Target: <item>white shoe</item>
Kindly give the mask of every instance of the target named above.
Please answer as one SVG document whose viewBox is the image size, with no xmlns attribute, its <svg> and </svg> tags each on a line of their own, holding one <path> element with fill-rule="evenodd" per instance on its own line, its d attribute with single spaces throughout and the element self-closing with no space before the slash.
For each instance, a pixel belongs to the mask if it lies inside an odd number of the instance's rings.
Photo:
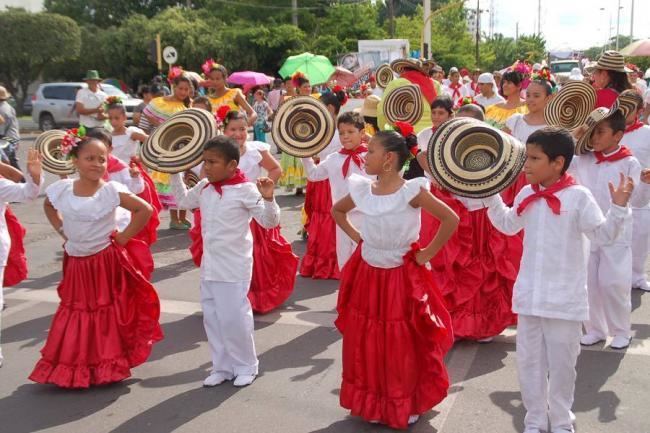
<svg viewBox="0 0 650 433">
<path fill-rule="evenodd" d="M 242 387 L 250 385 L 255 380 L 256 376 L 257 375 L 238 375 L 235 379 L 233 383 L 234 386 L 238 387 Z"/>
<path fill-rule="evenodd" d="M 631 337 L 621 336 L 615 336 L 612 341 L 610 345 L 610 348 L 617 350 L 621 350 L 626 348 L 630 345 L 631 339 Z"/>
<path fill-rule="evenodd" d="M 408 420 L 408 424 L 410 425 L 416 423 L 419 419 L 419 415 L 410 415 Z"/>
<path fill-rule="evenodd" d="M 229 380 L 226 376 L 221 373 L 212 373 L 204 380 L 203 385 L 205 387 L 213 387 L 219 385 L 227 380 Z"/>
<path fill-rule="evenodd" d="M 597 335 L 588 333 L 586 334 L 585 334 L 581 337 L 580 344 L 586 346 L 591 346 L 603 341 L 605 341 L 605 337 L 601 337 Z"/>
<path fill-rule="evenodd" d="M 650 282 L 644 279 L 641 279 L 633 284 L 631 288 L 636 289 L 647 292 L 650 292 Z"/>
</svg>

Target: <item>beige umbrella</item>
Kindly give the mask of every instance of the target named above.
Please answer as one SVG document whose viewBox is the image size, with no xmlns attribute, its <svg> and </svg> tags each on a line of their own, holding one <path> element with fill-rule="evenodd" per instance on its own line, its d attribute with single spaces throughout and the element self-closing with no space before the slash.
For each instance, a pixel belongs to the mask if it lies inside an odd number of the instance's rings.
<svg viewBox="0 0 650 433">
<path fill-rule="evenodd" d="M 634 42 L 622 49 L 620 53 L 625 56 L 650 56 L 650 39 L 643 39 Z"/>
</svg>

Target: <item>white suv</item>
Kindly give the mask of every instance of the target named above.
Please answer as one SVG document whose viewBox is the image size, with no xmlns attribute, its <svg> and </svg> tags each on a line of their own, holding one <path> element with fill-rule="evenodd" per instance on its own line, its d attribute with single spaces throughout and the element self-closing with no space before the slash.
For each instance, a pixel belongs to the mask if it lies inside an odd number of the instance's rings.
<svg viewBox="0 0 650 433">
<path fill-rule="evenodd" d="M 77 127 L 79 124 L 79 116 L 75 109 L 75 104 L 76 94 L 79 89 L 88 85 L 83 82 L 75 82 L 73 83 L 47 83 L 41 84 L 32 99 L 32 115 L 33 121 L 39 125 L 39 129 L 43 131 L 63 127 Z M 100 84 L 101 89 L 109 96 L 121 96 L 126 110 L 129 124 L 133 115 L 134 108 L 143 101 L 129 96 L 113 85 L 107 84 Z"/>
</svg>

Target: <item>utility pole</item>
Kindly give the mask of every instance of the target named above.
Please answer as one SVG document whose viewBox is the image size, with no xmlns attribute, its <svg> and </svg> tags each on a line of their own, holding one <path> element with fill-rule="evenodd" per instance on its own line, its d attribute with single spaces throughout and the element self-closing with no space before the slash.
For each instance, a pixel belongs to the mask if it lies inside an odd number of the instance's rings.
<svg viewBox="0 0 650 433">
<path fill-rule="evenodd" d="M 620 50 L 619 49 L 619 42 L 620 24 L 620 12 L 621 8 L 620 4 L 620 0 L 618 0 L 617 17 L 616 37 L 616 51 Z"/>
<path fill-rule="evenodd" d="M 388 0 L 389 25 L 389 34 L 391 39 L 394 38 L 395 27 L 394 24 L 394 19 L 395 15 L 394 10 L 394 1 L 392 0 Z M 425 13 L 425 17 L 426 19 L 426 15 Z"/>
<path fill-rule="evenodd" d="M 634 0 L 631 0 L 631 7 L 630 26 L 630 43 L 632 43 L 634 39 L 633 33 L 634 29 Z"/>
<path fill-rule="evenodd" d="M 517 20 L 516 25 L 516 29 L 515 40 L 515 44 L 518 40 L 519 36 L 519 24 Z"/>
<path fill-rule="evenodd" d="M 538 0 L 538 11 L 537 30 L 537 34 L 540 35 L 541 35 L 541 0 Z"/>
<path fill-rule="evenodd" d="M 292 0 L 292 24 L 297 27 L 298 25 L 298 9 L 297 0 Z"/>
<path fill-rule="evenodd" d="M 480 57 L 479 51 L 480 33 L 480 17 L 481 13 L 480 6 L 480 0 L 477 0 L 476 18 L 476 22 L 475 53 L 475 57 L 476 65 L 477 69 L 479 67 Z"/>
<path fill-rule="evenodd" d="M 431 58 L 429 54 L 431 45 L 431 26 L 429 18 L 431 13 L 431 0 L 424 0 L 424 28 L 423 30 L 424 34 L 424 38 L 423 51 L 421 54 L 422 58 L 427 59 Z"/>
</svg>

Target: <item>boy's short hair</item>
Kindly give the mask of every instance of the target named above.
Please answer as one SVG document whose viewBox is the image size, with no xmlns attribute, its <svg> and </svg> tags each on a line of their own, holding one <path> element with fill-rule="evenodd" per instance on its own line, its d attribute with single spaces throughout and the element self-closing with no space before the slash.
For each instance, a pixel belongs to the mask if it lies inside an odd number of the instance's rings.
<svg viewBox="0 0 650 433">
<path fill-rule="evenodd" d="M 193 99 L 193 106 L 197 104 L 203 105 L 206 106 L 208 111 L 212 111 L 212 105 L 208 97 L 204 96 L 199 96 Z"/>
<path fill-rule="evenodd" d="M 564 174 L 570 166 L 575 150 L 575 141 L 569 130 L 565 128 L 549 126 L 538 130 L 532 133 L 528 138 L 526 144 L 530 144 L 538 146 L 551 162 L 555 160 L 560 156 L 564 157 L 564 165 L 561 173 Z"/>
<path fill-rule="evenodd" d="M 625 116 L 619 108 L 615 113 L 608 117 L 602 120 L 601 122 L 608 125 L 613 131 L 615 133 L 620 132 L 618 131 L 624 132 L 626 128 L 626 121 Z"/>
<path fill-rule="evenodd" d="M 226 163 L 235 160 L 239 165 L 240 154 L 239 146 L 235 140 L 222 134 L 207 141 L 204 146 L 203 151 L 212 151 L 217 153 L 225 159 Z"/>
<path fill-rule="evenodd" d="M 338 116 L 337 121 L 337 127 L 341 124 L 348 124 L 353 126 L 359 130 L 363 130 L 365 127 L 365 122 L 363 118 L 360 113 L 350 111 L 342 114 Z"/>
<path fill-rule="evenodd" d="M 473 118 L 481 121 L 485 120 L 484 108 L 480 105 L 474 104 L 467 104 L 460 107 L 457 112 L 455 116 L 468 117 Z"/>
</svg>

